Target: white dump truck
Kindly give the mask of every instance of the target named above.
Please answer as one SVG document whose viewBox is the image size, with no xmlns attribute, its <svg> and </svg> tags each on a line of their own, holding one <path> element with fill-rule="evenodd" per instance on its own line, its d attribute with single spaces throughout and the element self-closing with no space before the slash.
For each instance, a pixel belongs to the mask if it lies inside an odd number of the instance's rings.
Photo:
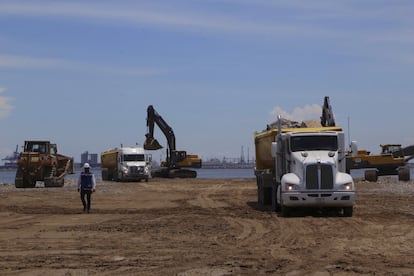
<svg viewBox="0 0 414 276">
<path fill-rule="evenodd" d="M 291 124 L 283 125 L 283 119 L 279 117 L 275 127 L 268 126 L 266 130 L 255 133 L 255 140 L 256 162 L 255 173 L 257 181 L 259 204 L 272 204 L 272 210 L 279 211 L 282 216 L 289 216 L 294 207 L 316 208 L 327 207 L 336 209 L 345 216 L 352 216 L 355 199 L 355 188 L 352 176 L 346 173 L 345 144 L 345 135 L 341 128 L 336 126 L 328 97 L 325 98 L 320 125 L 311 127 L 305 124 Z"/>
<path fill-rule="evenodd" d="M 151 155 L 145 153 L 145 150 L 141 147 L 121 147 L 108 150 L 101 153 L 101 160 L 102 180 L 124 181 L 139 181 L 143 180 L 147 181 L 151 176 Z"/>
</svg>

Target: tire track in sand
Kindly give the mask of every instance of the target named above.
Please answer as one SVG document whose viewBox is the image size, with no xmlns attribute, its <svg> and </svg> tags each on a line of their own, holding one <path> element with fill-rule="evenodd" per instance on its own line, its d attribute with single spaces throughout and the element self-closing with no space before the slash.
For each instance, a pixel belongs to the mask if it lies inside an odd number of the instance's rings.
<svg viewBox="0 0 414 276">
<path fill-rule="evenodd" d="M 195 195 L 197 196 L 193 199 L 188 200 L 188 203 L 194 206 L 197 206 L 202 208 L 209 209 L 228 207 L 229 206 L 225 202 L 213 199 L 212 196 L 216 195 L 218 192 L 219 194 L 223 187 L 223 184 L 218 184 L 211 187 L 212 186 L 198 189 L 199 193 Z"/>
</svg>

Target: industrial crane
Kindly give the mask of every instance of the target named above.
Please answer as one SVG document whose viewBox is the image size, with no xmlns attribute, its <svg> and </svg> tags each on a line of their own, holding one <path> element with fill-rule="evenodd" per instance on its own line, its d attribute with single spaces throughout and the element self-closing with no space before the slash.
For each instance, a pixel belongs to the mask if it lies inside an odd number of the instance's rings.
<svg viewBox="0 0 414 276">
<path fill-rule="evenodd" d="M 157 113 L 151 104 L 147 109 L 147 126 L 148 130 L 144 144 L 144 149 L 149 150 L 157 150 L 162 148 L 159 142 L 154 138 L 154 123 L 158 126 L 165 136 L 168 144 L 166 154 L 166 160 L 162 162 L 160 170 L 153 172 L 153 176 L 175 178 L 173 177 L 188 178 L 195 178 L 197 175 L 197 171 L 186 169 L 183 168 L 201 168 L 201 160 L 197 155 L 187 154 L 187 152 L 183 150 L 177 150 L 175 137 L 173 129 L 169 126 L 161 116 Z"/>
</svg>

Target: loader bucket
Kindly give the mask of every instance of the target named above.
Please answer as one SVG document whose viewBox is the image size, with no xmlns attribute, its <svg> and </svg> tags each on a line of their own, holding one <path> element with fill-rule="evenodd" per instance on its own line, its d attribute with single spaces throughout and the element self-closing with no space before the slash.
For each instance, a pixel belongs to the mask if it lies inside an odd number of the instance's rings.
<svg viewBox="0 0 414 276">
<path fill-rule="evenodd" d="M 157 150 L 163 148 L 155 138 L 147 138 L 144 143 L 144 149 L 147 150 Z"/>
</svg>

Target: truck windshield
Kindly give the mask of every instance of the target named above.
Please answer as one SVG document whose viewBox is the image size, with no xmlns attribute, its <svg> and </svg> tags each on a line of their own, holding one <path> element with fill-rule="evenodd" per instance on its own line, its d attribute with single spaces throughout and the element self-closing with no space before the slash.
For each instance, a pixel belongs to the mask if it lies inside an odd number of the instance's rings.
<svg viewBox="0 0 414 276">
<path fill-rule="evenodd" d="M 324 136 L 320 135 L 322 136 L 299 136 L 291 137 L 291 150 L 292 152 L 301 151 L 322 150 L 331 151 L 337 151 L 338 147 L 337 138 L 337 136 Z"/>
<path fill-rule="evenodd" d="M 144 154 L 127 154 L 129 155 L 124 155 L 123 157 L 124 161 L 128 162 L 135 161 L 145 161 L 145 157 Z"/>
</svg>

